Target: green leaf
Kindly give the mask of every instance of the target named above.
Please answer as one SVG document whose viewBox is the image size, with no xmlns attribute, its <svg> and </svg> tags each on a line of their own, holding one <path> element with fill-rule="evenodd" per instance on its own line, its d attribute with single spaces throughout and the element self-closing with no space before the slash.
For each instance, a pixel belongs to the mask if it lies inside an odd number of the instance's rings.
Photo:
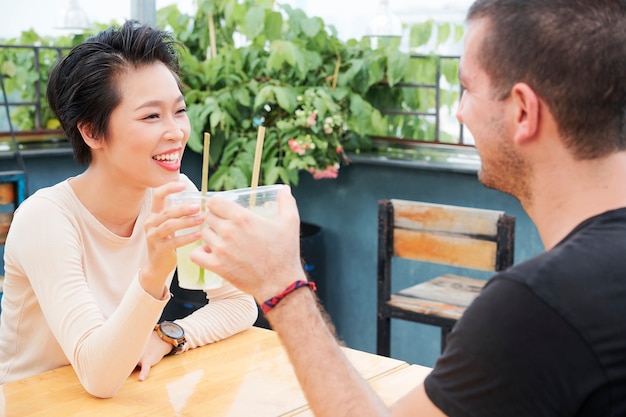
<svg viewBox="0 0 626 417">
<path fill-rule="evenodd" d="M 274 103 L 275 99 L 274 92 L 274 87 L 271 85 L 264 85 L 255 97 L 254 106 L 253 106 L 255 110 L 260 108 L 269 103 Z"/>
<path fill-rule="evenodd" d="M 280 69 L 285 62 L 292 66 L 296 66 L 297 56 L 297 47 L 292 42 L 280 40 L 277 40 L 270 43 L 270 55 L 267 61 L 267 68 L 276 70 Z"/>
<path fill-rule="evenodd" d="M 249 187 L 250 183 L 251 177 L 247 175 L 243 171 L 240 166 L 233 166 L 230 171 L 230 176 L 232 179 L 232 185 L 236 188 L 242 188 Z"/>
<path fill-rule="evenodd" d="M 442 70 L 442 74 L 445 78 L 448 83 L 452 85 L 459 85 L 458 73 L 459 69 L 458 60 L 454 59 L 442 59 L 441 62 Z"/>
<path fill-rule="evenodd" d="M 441 45 L 447 41 L 449 37 L 451 32 L 451 28 L 449 23 L 443 23 L 438 25 L 437 36 L 437 45 Z"/>
<path fill-rule="evenodd" d="M 427 44 L 430 39 L 431 35 L 433 31 L 433 20 L 427 20 L 427 21 L 411 26 L 409 40 L 409 48 L 417 48 Z"/>
<path fill-rule="evenodd" d="M 231 165 L 235 159 L 237 155 L 242 149 L 245 142 L 246 138 L 242 137 L 231 137 L 226 143 L 225 147 L 220 160 L 220 165 Z"/>
<path fill-rule="evenodd" d="M 321 23 L 319 18 L 307 18 L 303 19 L 300 23 L 301 24 L 301 28 L 304 34 L 311 38 L 315 37 L 318 34 L 322 27 L 322 23 Z"/>
<path fill-rule="evenodd" d="M 454 41 L 455 43 L 459 42 L 463 38 L 464 32 L 464 27 L 461 25 L 457 24 L 455 25 L 454 26 Z"/>
<path fill-rule="evenodd" d="M 202 152 L 203 143 L 200 137 L 202 132 L 204 132 L 208 115 L 213 110 L 214 104 L 210 102 L 209 104 L 192 104 L 187 106 L 187 113 L 190 120 L 191 130 L 190 138 L 187 144 L 193 151 L 200 153 Z"/>
<path fill-rule="evenodd" d="M 388 55 L 387 77 L 390 88 L 392 87 L 403 79 L 409 64 L 409 58 L 408 54 L 396 50 L 392 52 Z"/>
<path fill-rule="evenodd" d="M 283 183 L 288 184 L 298 185 L 298 179 L 299 179 L 297 170 L 288 170 L 284 168 L 280 167 L 282 168 L 279 168 L 279 175 Z"/>
<path fill-rule="evenodd" d="M 211 130 L 215 130 L 224 120 L 225 116 L 224 112 L 221 109 L 217 108 L 211 112 L 210 117 L 210 124 Z"/>
<path fill-rule="evenodd" d="M 243 106 L 248 107 L 251 103 L 251 99 L 248 90 L 245 88 L 236 88 L 233 92 L 233 96 L 236 101 Z"/>
<path fill-rule="evenodd" d="M 273 41 L 281 38 L 282 35 L 283 23 L 282 13 L 271 11 L 273 12 L 268 12 L 265 18 L 265 22 L 264 27 L 265 31 L 265 35 L 268 40 Z"/>
<path fill-rule="evenodd" d="M 297 105 L 297 92 L 294 88 L 286 87 L 274 87 L 273 91 L 274 91 L 276 99 L 280 107 L 290 113 L 294 111 Z"/>
<path fill-rule="evenodd" d="M 265 14 L 265 7 L 256 6 L 249 9 L 245 19 L 245 33 L 249 39 L 253 39 L 262 33 L 264 28 Z"/>
</svg>

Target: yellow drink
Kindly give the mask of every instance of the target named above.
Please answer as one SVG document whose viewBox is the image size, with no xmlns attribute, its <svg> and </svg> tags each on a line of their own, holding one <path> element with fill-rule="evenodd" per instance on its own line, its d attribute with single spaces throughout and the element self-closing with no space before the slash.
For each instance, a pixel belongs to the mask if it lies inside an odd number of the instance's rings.
<svg viewBox="0 0 626 417">
<path fill-rule="evenodd" d="M 222 278 L 218 275 L 208 270 L 201 268 L 190 260 L 190 255 L 193 249 L 202 244 L 202 240 L 198 240 L 187 245 L 177 248 L 177 262 L 178 264 L 177 271 L 179 286 L 186 289 L 199 290 L 219 288 L 222 284 Z"/>
<path fill-rule="evenodd" d="M 187 245 L 177 248 L 177 271 L 179 286 L 182 288 L 194 290 L 201 290 L 219 288 L 222 284 L 223 280 L 220 276 L 206 269 L 202 269 L 196 264 L 191 261 L 190 256 L 193 249 L 203 244 L 202 239 L 200 239 Z M 167 200 L 169 204 L 174 205 L 196 204 L 200 206 L 202 215 L 206 212 L 206 202 L 214 192 L 204 196 L 199 192 L 183 192 L 176 194 L 169 195 Z M 184 229 L 176 231 L 176 235 L 185 234 L 199 230 L 200 226 Z"/>
</svg>

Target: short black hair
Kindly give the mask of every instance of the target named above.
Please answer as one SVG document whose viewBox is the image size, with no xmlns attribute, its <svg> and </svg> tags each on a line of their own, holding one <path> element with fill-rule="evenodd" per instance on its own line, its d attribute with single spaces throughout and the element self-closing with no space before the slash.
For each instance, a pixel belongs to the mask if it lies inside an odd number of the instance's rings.
<svg viewBox="0 0 626 417">
<path fill-rule="evenodd" d="M 548 105 L 559 126 L 559 131 L 566 145 L 577 159 L 593 159 L 626 149 L 626 2 L 622 0 L 477 0 L 469 9 L 467 17 L 469 22 L 484 18 L 488 23 L 488 32 L 479 49 L 479 63 L 488 76 L 498 96 L 506 97 L 515 83 L 523 82 L 529 85 Z"/>
<path fill-rule="evenodd" d="M 178 53 L 178 44 L 168 32 L 141 24 L 135 20 L 127 20 L 122 26 L 109 28 L 86 40 L 75 47 L 55 65 L 50 74 L 47 86 L 47 98 L 50 106 L 57 116 L 72 146 L 75 160 L 81 164 L 89 164 L 92 158 L 90 149 L 84 141 L 78 129 L 78 124 L 89 124 L 94 137 L 105 139 L 110 116 L 121 100 L 121 93 L 117 87 L 116 82 L 120 75 L 132 68 L 136 68 L 159 61 L 166 65 L 172 72 L 180 87 Z"/>
</svg>

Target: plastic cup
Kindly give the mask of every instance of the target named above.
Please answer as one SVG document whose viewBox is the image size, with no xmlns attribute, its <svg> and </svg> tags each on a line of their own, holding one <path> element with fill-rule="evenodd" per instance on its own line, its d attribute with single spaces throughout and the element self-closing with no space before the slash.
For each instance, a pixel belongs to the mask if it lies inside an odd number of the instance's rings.
<svg viewBox="0 0 626 417">
<path fill-rule="evenodd" d="M 266 217 L 274 217 L 278 216 L 278 212 L 277 195 L 279 190 L 285 186 L 281 185 L 267 185 L 254 188 L 245 188 L 232 190 L 223 192 L 222 194 L 235 201 L 240 205 L 251 209 L 255 212 Z"/>
<path fill-rule="evenodd" d="M 201 268 L 190 260 L 190 255 L 193 249 L 203 244 L 202 238 L 184 246 L 177 248 L 177 273 L 179 285 L 181 288 L 193 290 L 202 290 L 213 289 L 221 287 L 223 280 L 220 276 L 207 269 Z M 179 193 L 172 194 L 167 197 L 168 204 L 175 205 L 182 205 L 193 204 L 200 205 L 202 215 L 206 214 L 206 203 L 211 196 L 217 194 L 210 192 L 203 196 L 200 192 L 187 191 Z M 187 234 L 191 232 L 199 230 L 204 225 L 200 225 L 195 227 L 178 230 L 175 235 Z"/>
</svg>

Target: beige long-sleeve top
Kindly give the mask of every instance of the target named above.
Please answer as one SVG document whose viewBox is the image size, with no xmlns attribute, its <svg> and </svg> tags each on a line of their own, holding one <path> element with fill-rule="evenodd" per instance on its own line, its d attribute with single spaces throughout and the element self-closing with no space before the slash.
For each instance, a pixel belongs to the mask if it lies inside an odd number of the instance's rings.
<svg viewBox="0 0 626 417">
<path fill-rule="evenodd" d="M 155 325 L 169 299 L 157 300 L 142 289 L 137 279 L 141 263 L 147 258 L 147 245 L 143 225 L 150 211 L 153 194 L 149 192 L 130 237 L 121 237 L 108 230 L 82 205 L 67 180 L 56 185 L 39 190 L 19 206 L 15 214 L 5 245 L 5 277 L 0 320 L 0 384 L 71 364 L 87 392 L 99 397 L 113 396 L 137 365 Z M 177 322 L 184 328 L 188 349 L 214 342 L 245 330 L 255 322 L 258 312 L 254 299 L 225 282 L 220 289 L 206 291 L 210 303 Z M 181 180 L 187 181 L 190 189 L 196 187 L 182 174 Z M 167 284 L 173 277 L 173 270 Z"/>
</svg>

